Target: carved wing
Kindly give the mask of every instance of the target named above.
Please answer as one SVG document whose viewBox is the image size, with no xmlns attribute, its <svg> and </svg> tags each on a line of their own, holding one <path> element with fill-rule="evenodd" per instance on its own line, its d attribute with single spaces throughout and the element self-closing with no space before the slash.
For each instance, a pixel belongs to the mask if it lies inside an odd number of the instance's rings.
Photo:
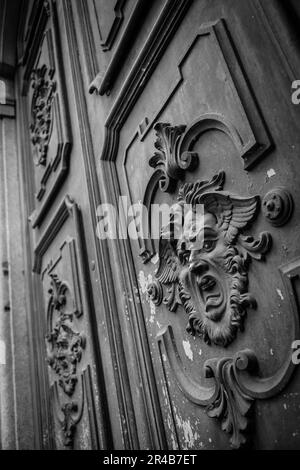
<svg viewBox="0 0 300 470">
<path fill-rule="evenodd" d="M 160 237 L 159 244 L 159 265 L 155 277 L 163 284 L 168 284 L 177 282 L 179 277 L 179 261 L 176 253 L 169 240 Z"/>
<path fill-rule="evenodd" d="M 166 305 L 171 312 L 175 312 L 178 306 L 181 302 L 179 297 L 178 288 L 179 273 L 180 269 L 179 260 L 177 256 L 176 251 L 173 247 L 169 239 L 165 239 L 161 237 L 159 243 L 159 265 L 155 275 L 157 281 L 148 287 L 148 293 L 152 301 L 158 306 L 162 302 Z M 166 286 L 167 295 L 163 298 L 163 290 L 162 285 Z"/>
<path fill-rule="evenodd" d="M 228 193 L 211 192 L 209 193 L 205 193 L 201 196 L 200 201 L 205 206 L 205 210 L 214 214 L 217 218 L 219 226 L 225 233 L 225 237 L 228 242 L 231 243 L 235 241 L 241 230 L 245 229 L 254 219 L 258 208 L 259 196 L 248 197 L 246 198 L 232 195 Z"/>
</svg>

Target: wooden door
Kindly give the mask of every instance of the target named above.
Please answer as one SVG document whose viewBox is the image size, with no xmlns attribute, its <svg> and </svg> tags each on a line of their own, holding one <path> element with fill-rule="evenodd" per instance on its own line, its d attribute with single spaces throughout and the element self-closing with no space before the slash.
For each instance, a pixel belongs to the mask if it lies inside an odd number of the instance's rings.
<svg viewBox="0 0 300 470">
<path fill-rule="evenodd" d="M 299 375 L 292 360 L 293 348 L 299 335 L 298 309 L 299 244 L 296 239 L 299 190 L 296 168 L 298 159 L 299 137 L 298 127 L 299 109 L 291 102 L 291 87 L 299 66 L 299 57 L 293 46 L 296 40 L 292 22 L 292 2 L 284 9 L 275 1 L 154 2 L 145 25 L 152 22 L 149 34 L 144 37 L 142 28 L 136 41 L 121 55 L 121 41 L 113 50 L 102 54 L 102 71 L 92 83 L 90 90 L 95 96 L 95 106 L 106 108 L 105 133 L 99 165 L 99 177 L 108 201 L 117 206 L 119 196 L 127 196 L 129 204 L 142 204 L 151 212 L 151 204 L 204 204 L 204 232 L 197 234 L 204 243 L 200 251 L 188 233 L 190 216 L 184 220 L 184 231 L 181 240 L 142 238 L 112 241 L 112 269 L 119 277 L 128 301 L 122 312 L 125 332 L 127 322 L 138 323 L 132 337 L 142 345 L 137 352 L 143 368 L 149 370 L 142 348 L 149 348 L 155 387 L 163 420 L 160 444 L 170 449 L 187 449 L 238 448 L 244 445 L 257 448 L 296 448 L 299 444 Z M 139 233 L 142 216 L 136 208 L 136 226 Z M 156 221 L 152 212 L 149 218 L 150 230 Z M 124 25 L 122 40 L 126 41 L 126 29 Z"/>
<path fill-rule="evenodd" d="M 37 410 L 38 446 L 57 448 L 188 449 L 269 448 L 299 448 L 299 382 L 293 346 L 299 338 L 299 290 L 300 250 L 297 238 L 299 190 L 297 167 L 299 144 L 299 109 L 291 100 L 292 84 L 300 67 L 292 19 L 296 17 L 296 4 L 253 0 L 157 0 L 149 1 L 64 0 L 37 2 L 23 25 L 25 42 L 19 76 L 19 118 L 24 158 L 25 203 L 30 221 L 26 235 L 28 250 L 28 286 L 32 328 L 33 372 Z M 124 220 L 132 204 L 148 208 L 150 229 L 155 225 L 152 204 L 175 204 L 178 210 L 188 204 L 192 210 L 184 216 L 182 237 L 128 237 L 125 233 L 113 240 L 98 237 L 102 203 L 110 203 Z M 190 218 L 197 204 L 204 205 L 204 230 L 190 237 Z M 127 220 L 139 232 L 138 222 L 130 214 Z M 120 208 L 120 197 L 127 197 L 128 209 Z"/>
<path fill-rule="evenodd" d="M 95 260 L 88 192 L 88 182 L 82 157 L 82 135 L 74 110 L 74 90 L 69 80 L 70 70 L 69 57 L 64 51 L 64 28 L 61 6 L 55 2 L 28 2 L 28 10 L 24 11 L 23 35 L 19 53 L 22 65 L 19 71 L 18 83 L 19 87 L 18 100 L 20 143 L 23 166 L 27 252 L 28 306 L 31 322 L 32 373 L 36 426 L 36 447 L 55 449 L 94 449 L 111 447 L 112 440 L 107 409 L 107 392 L 104 385 L 103 369 L 97 332 L 97 309 L 94 298 L 91 275 L 95 270 Z"/>
</svg>

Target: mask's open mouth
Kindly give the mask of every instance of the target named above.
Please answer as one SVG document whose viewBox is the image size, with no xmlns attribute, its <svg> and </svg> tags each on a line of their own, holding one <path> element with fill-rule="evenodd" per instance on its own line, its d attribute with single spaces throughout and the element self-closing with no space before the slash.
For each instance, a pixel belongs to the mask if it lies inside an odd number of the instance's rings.
<svg viewBox="0 0 300 470">
<path fill-rule="evenodd" d="M 220 321 L 223 315 L 226 304 L 226 298 L 223 289 L 221 285 L 216 278 L 210 275 L 206 275 L 202 276 L 197 276 L 197 282 L 198 290 L 200 294 L 201 300 L 205 307 L 205 314 L 210 320 L 215 321 Z"/>
</svg>

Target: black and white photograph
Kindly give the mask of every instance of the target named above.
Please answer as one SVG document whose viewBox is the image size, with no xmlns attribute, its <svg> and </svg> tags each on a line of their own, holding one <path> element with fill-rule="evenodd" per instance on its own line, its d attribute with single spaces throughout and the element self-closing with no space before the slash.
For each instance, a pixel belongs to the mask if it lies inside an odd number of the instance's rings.
<svg viewBox="0 0 300 470">
<path fill-rule="evenodd" d="M 0 0 L 0 451 L 75 451 L 74 456 L 92 452 L 98 465 L 118 465 L 129 469 L 143 465 L 200 465 L 204 451 L 231 451 L 233 457 L 243 451 L 300 451 L 300 0 Z"/>
</svg>

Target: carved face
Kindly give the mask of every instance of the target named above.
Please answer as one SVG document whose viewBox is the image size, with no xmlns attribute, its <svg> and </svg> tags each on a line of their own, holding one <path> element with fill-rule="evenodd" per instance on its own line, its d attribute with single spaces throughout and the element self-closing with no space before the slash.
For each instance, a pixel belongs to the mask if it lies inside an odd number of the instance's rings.
<svg viewBox="0 0 300 470">
<path fill-rule="evenodd" d="M 180 188 L 178 198 L 178 213 L 174 214 L 171 227 L 174 232 L 167 228 L 163 228 L 159 245 L 159 265 L 155 274 L 156 280 L 148 288 L 150 299 L 157 305 L 164 303 L 172 312 L 176 311 L 178 305 L 182 304 L 189 317 L 187 330 L 190 334 L 200 336 L 206 343 L 226 346 L 234 340 L 238 331 L 242 331 L 247 309 L 256 307 L 256 301 L 248 291 L 248 272 L 251 259 L 262 260 L 271 243 L 270 235 L 266 232 L 261 233 L 258 239 L 243 235 L 243 230 L 250 227 L 256 216 L 259 196 L 243 197 L 223 191 L 225 175 L 223 171 L 208 181 L 200 181 L 185 184 Z M 163 296 L 163 285 L 167 287 L 168 297 Z M 204 209 L 204 214 L 197 211 L 200 203 Z M 178 242 L 175 234 L 182 233 Z M 180 231 L 182 227 L 183 218 L 183 232 Z M 188 212 L 184 213 L 188 206 Z"/>
<path fill-rule="evenodd" d="M 237 329 L 242 327 L 243 318 L 246 313 L 245 308 L 251 304 L 252 298 L 245 292 L 248 282 L 246 268 L 246 260 L 233 243 L 228 243 L 218 225 L 218 221 L 214 214 L 207 212 L 202 216 L 202 220 L 197 219 L 195 212 L 191 211 L 185 216 L 183 236 L 178 245 L 179 250 L 183 253 L 183 268 L 179 277 L 181 299 L 189 315 L 188 331 L 192 334 L 202 336 L 206 342 L 225 346 L 229 344 L 235 336 Z"/>
<path fill-rule="evenodd" d="M 216 219 L 213 215 L 208 213 L 204 215 L 202 223 L 199 224 L 198 230 L 192 233 L 190 225 L 193 219 L 191 212 L 187 214 L 184 229 L 184 241 L 189 254 L 188 265 L 188 276 L 191 278 L 192 288 L 195 298 L 195 303 L 201 305 L 206 318 L 216 322 L 221 320 L 224 314 L 227 303 L 228 278 L 224 268 L 223 254 L 226 247 L 223 238 L 218 232 Z"/>
</svg>

